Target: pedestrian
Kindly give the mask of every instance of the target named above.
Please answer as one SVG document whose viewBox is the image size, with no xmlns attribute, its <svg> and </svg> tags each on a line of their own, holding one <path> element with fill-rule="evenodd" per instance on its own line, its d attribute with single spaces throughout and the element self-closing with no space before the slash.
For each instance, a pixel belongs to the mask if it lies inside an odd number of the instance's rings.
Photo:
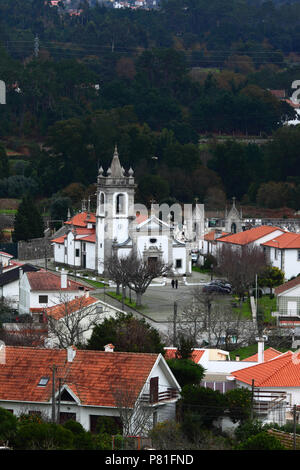
<svg viewBox="0 0 300 470">
<path fill-rule="evenodd" d="M 178 287 L 178 280 L 176 278 L 175 284 L 177 290 Z"/>
<path fill-rule="evenodd" d="M 172 283 L 172 288 L 174 288 L 175 284 L 174 278 L 173 280 L 172 278 L 171 285 Z"/>
</svg>

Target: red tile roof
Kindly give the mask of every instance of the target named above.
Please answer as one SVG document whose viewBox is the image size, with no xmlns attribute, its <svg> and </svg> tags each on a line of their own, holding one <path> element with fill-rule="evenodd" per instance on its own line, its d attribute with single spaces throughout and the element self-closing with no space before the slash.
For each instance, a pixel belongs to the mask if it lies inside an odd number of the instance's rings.
<svg viewBox="0 0 300 470">
<path fill-rule="evenodd" d="M 240 232 L 230 235 L 223 237 L 217 239 L 218 242 L 222 242 L 227 243 L 239 245 L 246 245 L 253 242 L 258 240 L 261 238 L 278 230 L 285 232 L 278 227 L 270 226 L 258 226 L 260 227 L 255 227 L 251 229 Z"/>
<path fill-rule="evenodd" d="M 57 368 L 56 378 L 63 377 L 63 384 L 67 385 L 79 399 L 83 405 L 112 407 L 116 406 L 116 392 L 119 393 L 123 386 L 131 391 L 133 400 L 137 398 L 153 367 L 158 358 L 157 354 L 77 350 L 73 362 L 67 362 L 67 351 L 60 349 L 44 349 L 7 346 L 5 350 L 5 363 L 0 365 L 0 401 L 5 400 L 39 402 L 47 402 L 51 401 L 52 379 L 51 368 L 55 364 Z M 50 377 L 46 386 L 37 386 L 42 377 Z M 58 389 L 58 379 L 55 387 Z"/>
<path fill-rule="evenodd" d="M 0 255 L 7 256 L 5 257 L 13 258 L 13 255 L 7 253 L 2 251 L 0 251 Z"/>
<path fill-rule="evenodd" d="M 248 384 L 252 384 L 252 379 L 254 379 L 254 385 L 257 387 L 300 387 L 300 353 L 288 351 L 287 353 L 281 355 L 276 358 L 263 363 L 230 373 L 237 380 Z"/>
<path fill-rule="evenodd" d="M 288 232 L 286 232 L 267 242 L 263 243 L 263 246 L 267 246 L 282 249 L 300 249 L 300 234 L 296 233 Z"/>
<path fill-rule="evenodd" d="M 230 235 L 226 232 L 221 232 L 221 234 L 217 233 L 219 232 L 216 233 L 216 230 L 213 230 L 204 235 L 204 240 L 209 241 L 213 241 L 218 238 L 223 237 L 227 235 Z"/>
<path fill-rule="evenodd" d="M 58 320 L 66 316 L 79 310 L 87 307 L 100 301 L 92 296 L 86 297 L 83 296 L 79 298 L 76 298 L 68 302 L 61 303 L 57 305 L 43 309 L 49 317 L 50 316 L 56 320 Z"/>
<path fill-rule="evenodd" d="M 275 294 L 277 295 L 282 293 L 290 289 L 299 285 L 300 285 L 300 276 L 298 276 L 293 279 L 275 288 Z"/>
<path fill-rule="evenodd" d="M 67 279 L 67 288 L 61 288 L 61 276 L 48 271 L 38 271 L 36 272 L 27 272 L 26 274 L 32 291 L 77 291 L 79 287 L 84 287 L 85 290 L 90 290 L 94 288 L 88 288 L 82 284 L 73 280 Z"/>
<path fill-rule="evenodd" d="M 51 242 L 60 244 L 64 244 L 64 240 L 66 239 L 66 235 L 59 237 L 55 239 L 52 239 Z"/>
<path fill-rule="evenodd" d="M 195 349 L 192 351 L 191 360 L 198 364 L 205 351 L 204 349 Z M 176 356 L 177 348 L 166 348 L 165 357 L 165 359 L 172 359 L 176 358 Z"/>
<path fill-rule="evenodd" d="M 278 351 L 273 348 L 267 348 L 264 352 L 264 362 L 265 362 L 274 358 L 282 354 L 282 353 Z M 247 358 L 242 360 L 241 362 L 257 362 L 258 360 L 258 353 L 255 354 Z"/>
<path fill-rule="evenodd" d="M 71 219 L 65 222 L 65 224 L 69 225 L 73 225 L 72 224 L 76 227 L 87 227 L 87 224 L 90 223 L 96 224 L 96 218 L 95 213 L 89 212 L 91 213 L 85 212 L 80 212 L 72 217 Z M 88 215 L 90 216 L 88 219 Z"/>
<path fill-rule="evenodd" d="M 96 233 L 94 233 L 86 237 L 82 237 L 82 238 L 76 240 L 82 240 L 80 241 L 94 243 L 96 242 Z"/>
</svg>

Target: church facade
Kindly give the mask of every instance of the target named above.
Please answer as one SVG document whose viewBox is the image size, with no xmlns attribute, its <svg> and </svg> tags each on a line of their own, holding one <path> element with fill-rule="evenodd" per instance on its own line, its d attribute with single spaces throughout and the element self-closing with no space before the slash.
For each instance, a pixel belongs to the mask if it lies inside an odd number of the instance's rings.
<svg viewBox="0 0 300 470">
<path fill-rule="evenodd" d="M 120 162 L 116 147 L 111 164 L 104 176 L 104 169 L 100 167 L 97 180 L 97 205 L 96 214 L 89 211 L 83 211 L 71 218 L 65 222 L 66 233 L 52 240 L 54 247 L 54 261 L 72 268 L 93 270 L 99 274 L 105 274 L 105 261 L 113 255 L 120 257 L 127 256 L 133 252 L 142 260 L 150 263 L 160 259 L 166 264 L 172 265 L 174 275 L 190 275 L 192 271 L 192 257 L 200 248 L 204 235 L 204 204 L 182 206 L 178 204 L 172 206 L 152 204 L 150 214 L 145 206 L 135 203 L 135 192 L 136 186 L 132 167 L 126 173 Z"/>
</svg>

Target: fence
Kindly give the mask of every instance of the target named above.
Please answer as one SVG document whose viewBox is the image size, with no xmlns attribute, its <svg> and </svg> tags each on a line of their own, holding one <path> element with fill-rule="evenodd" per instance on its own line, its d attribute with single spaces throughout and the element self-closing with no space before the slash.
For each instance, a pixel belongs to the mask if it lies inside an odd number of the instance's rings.
<svg viewBox="0 0 300 470">
<path fill-rule="evenodd" d="M 270 434 L 277 438 L 287 449 L 294 449 L 294 435 L 291 433 L 289 433 L 273 429 L 269 429 L 268 432 Z M 296 435 L 296 450 L 300 450 L 300 435 Z"/>
</svg>

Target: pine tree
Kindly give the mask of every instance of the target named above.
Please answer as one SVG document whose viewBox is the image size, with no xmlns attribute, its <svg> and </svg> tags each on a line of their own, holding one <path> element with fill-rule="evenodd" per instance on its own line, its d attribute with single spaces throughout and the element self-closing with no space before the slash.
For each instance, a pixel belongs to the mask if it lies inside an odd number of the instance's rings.
<svg viewBox="0 0 300 470">
<path fill-rule="evenodd" d="M 22 200 L 18 209 L 15 219 L 14 224 L 13 241 L 18 241 L 22 240 L 27 241 L 28 239 L 35 238 L 43 237 L 44 226 L 42 218 L 38 210 L 30 196 L 25 196 Z"/>
</svg>

